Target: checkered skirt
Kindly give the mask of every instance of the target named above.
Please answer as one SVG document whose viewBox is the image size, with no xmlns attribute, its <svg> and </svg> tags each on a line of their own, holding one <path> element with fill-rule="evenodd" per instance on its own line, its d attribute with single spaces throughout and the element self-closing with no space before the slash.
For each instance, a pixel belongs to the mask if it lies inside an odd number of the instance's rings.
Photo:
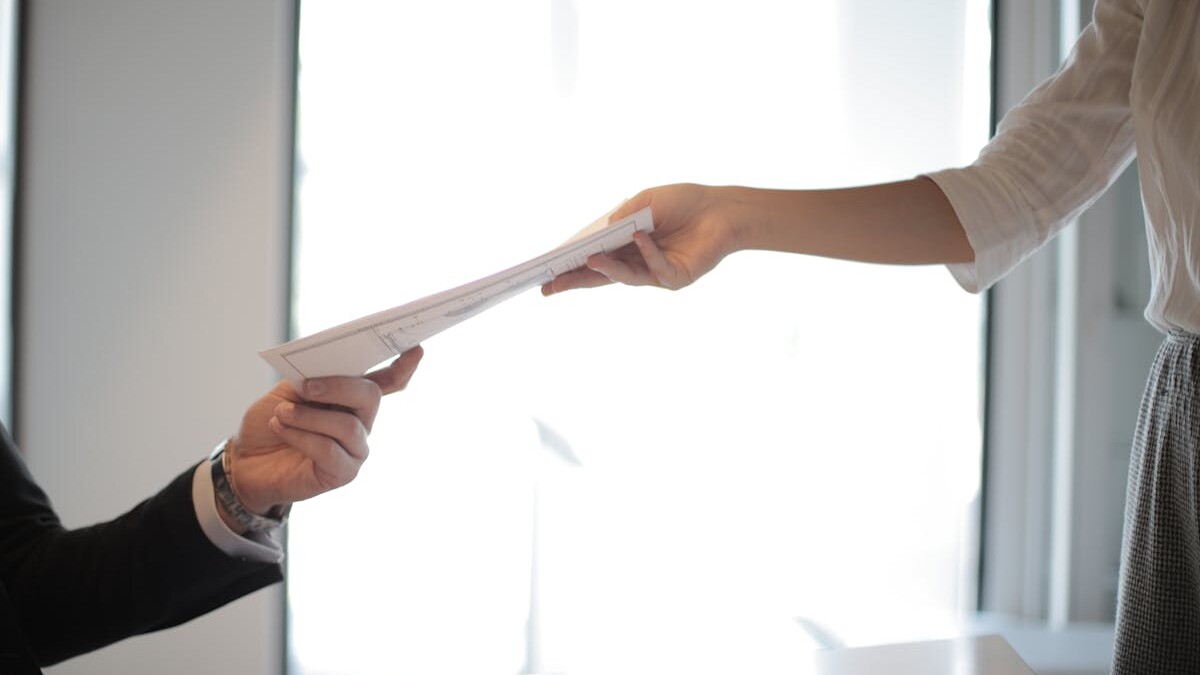
<svg viewBox="0 0 1200 675">
<path fill-rule="evenodd" d="M 1132 449 L 1126 501 L 1121 574 L 1116 623 L 1113 675 L 1146 675 L 1200 674 L 1200 492 L 1198 452 L 1200 445 L 1200 336 L 1173 331 L 1160 347 L 1148 380 Z"/>
</svg>

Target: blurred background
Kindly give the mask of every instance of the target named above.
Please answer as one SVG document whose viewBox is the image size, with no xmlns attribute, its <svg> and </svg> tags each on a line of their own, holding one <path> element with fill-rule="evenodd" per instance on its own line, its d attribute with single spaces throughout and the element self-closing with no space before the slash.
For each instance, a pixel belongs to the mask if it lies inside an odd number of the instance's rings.
<svg viewBox="0 0 1200 675">
<path fill-rule="evenodd" d="M 427 342 L 427 357 L 410 390 L 387 401 L 372 439 L 372 459 L 352 486 L 295 508 L 289 529 L 288 580 L 177 629 L 124 642 L 48 672 L 517 673 L 527 664 L 531 586 L 537 581 L 542 665 L 551 672 L 803 672 L 814 650 L 1001 631 L 1038 672 L 1105 672 L 1110 644 L 1128 446 L 1143 378 L 1158 337 L 1140 318 L 1149 283 L 1135 175 L 1128 175 L 1074 227 L 983 297 L 964 294 L 942 268 L 890 268 L 757 252 L 736 255 L 684 292 L 609 287 L 545 299 L 531 291 Z M 168 481 L 233 430 L 244 406 L 275 379 L 257 350 L 482 276 L 542 253 L 641 188 L 673 181 L 809 189 L 889 181 L 972 161 L 1001 114 L 1055 67 L 1090 16 L 1090 3 L 987 0 L 727 2 L 544 0 L 519 3 L 38 1 L 2 3 L 4 256 L 3 417 L 68 525 L 111 518 Z M 547 428 L 579 462 L 565 463 L 545 444 Z"/>
</svg>

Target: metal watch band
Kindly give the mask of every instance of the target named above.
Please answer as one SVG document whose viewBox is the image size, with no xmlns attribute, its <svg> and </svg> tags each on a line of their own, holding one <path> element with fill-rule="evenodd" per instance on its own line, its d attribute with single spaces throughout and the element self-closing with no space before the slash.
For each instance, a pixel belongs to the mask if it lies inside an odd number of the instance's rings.
<svg viewBox="0 0 1200 675">
<path fill-rule="evenodd" d="M 232 441 L 227 438 L 215 449 L 210 458 L 212 482 L 215 496 L 233 520 L 251 532 L 261 532 L 278 528 L 285 522 L 289 507 L 274 506 L 266 515 L 259 515 L 247 509 L 237 496 L 232 487 L 226 465 L 227 456 L 226 451 Z"/>
</svg>

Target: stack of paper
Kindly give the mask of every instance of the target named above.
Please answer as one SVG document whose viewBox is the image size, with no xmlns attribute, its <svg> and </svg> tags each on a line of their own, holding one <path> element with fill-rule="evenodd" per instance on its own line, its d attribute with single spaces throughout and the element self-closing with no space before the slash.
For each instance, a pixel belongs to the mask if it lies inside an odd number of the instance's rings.
<svg viewBox="0 0 1200 675">
<path fill-rule="evenodd" d="M 610 224 L 607 215 L 590 225 L 565 244 L 533 259 L 487 277 L 273 347 L 260 353 L 280 374 L 296 383 L 308 378 L 338 375 L 359 375 L 376 365 L 473 316 L 528 289 L 537 287 L 563 273 L 583 266 L 590 255 L 613 251 L 631 242 L 635 231 L 653 231 L 652 212 L 647 208 Z"/>
</svg>

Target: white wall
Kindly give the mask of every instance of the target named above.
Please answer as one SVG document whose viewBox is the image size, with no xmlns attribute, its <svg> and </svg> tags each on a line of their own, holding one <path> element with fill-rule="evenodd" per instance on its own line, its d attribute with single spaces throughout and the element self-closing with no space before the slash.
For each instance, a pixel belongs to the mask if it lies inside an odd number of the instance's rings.
<svg viewBox="0 0 1200 675">
<path fill-rule="evenodd" d="M 104 3 L 42 0 L 24 3 L 29 14 L 24 70 L 23 201 L 21 263 L 17 434 L 31 466 L 70 526 L 116 516 L 204 457 L 217 440 L 234 432 L 244 406 L 274 380 L 255 352 L 283 338 L 285 311 L 294 2 L 259 0 L 108 0 Z M 274 673 L 280 671 L 282 599 L 278 587 L 261 592 L 178 629 L 131 640 L 49 670 L 53 673 Z"/>
</svg>

